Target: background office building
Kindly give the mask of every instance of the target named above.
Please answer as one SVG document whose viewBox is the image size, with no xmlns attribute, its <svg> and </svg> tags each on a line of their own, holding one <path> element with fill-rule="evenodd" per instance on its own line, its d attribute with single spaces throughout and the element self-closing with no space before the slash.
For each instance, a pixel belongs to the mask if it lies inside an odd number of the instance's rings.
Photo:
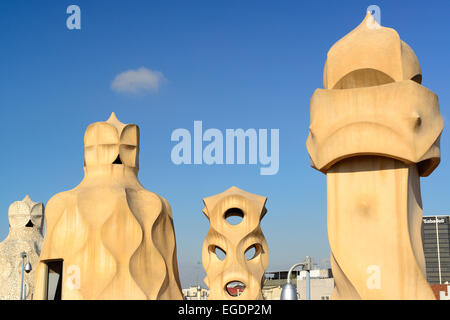
<svg viewBox="0 0 450 320">
<path fill-rule="evenodd" d="M 426 265 L 427 280 L 431 285 L 436 284 L 444 284 L 450 282 L 450 216 L 423 216 L 423 242 Z"/>
<path fill-rule="evenodd" d="M 331 268 L 325 269 L 314 269 L 310 271 L 310 300 L 330 300 L 335 285 L 332 275 Z M 280 298 L 283 285 L 286 284 L 288 271 L 282 271 L 266 272 L 265 275 L 264 284 L 262 289 L 262 293 L 265 300 L 279 300 Z M 306 271 L 300 270 L 294 270 L 292 273 L 293 284 L 296 285 L 297 291 L 297 299 L 302 300 L 306 300 Z"/>
<path fill-rule="evenodd" d="M 207 300 L 209 295 L 209 290 L 201 287 L 201 286 L 196 285 L 194 286 L 190 286 L 189 288 L 183 289 L 182 290 L 184 300 Z"/>
</svg>

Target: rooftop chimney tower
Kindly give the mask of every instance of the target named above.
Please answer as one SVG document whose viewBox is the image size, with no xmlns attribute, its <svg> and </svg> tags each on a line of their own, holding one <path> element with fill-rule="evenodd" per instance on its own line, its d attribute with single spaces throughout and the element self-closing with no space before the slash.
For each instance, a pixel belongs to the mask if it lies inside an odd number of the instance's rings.
<svg viewBox="0 0 450 320">
<path fill-rule="evenodd" d="M 422 75 L 418 59 L 410 47 L 402 41 L 395 30 L 380 26 L 369 12 L 360 25 L 332 46 L 328 53 L 323 76 L 323 89 L 316 89 L 310 101 L 310 131 L 307 141 L 312 167 L 327 175 L 327 214 L 328 234 L 331 251 L 331 262 L 336 284 L 332 299 L 435 299 L 425 276 L 425 262 L 421 236 L 422 206 L 420 187 L 420 177 L 428 176 L 438 166 L 440 159 L 440 137 L 443 127 L 437 96 L 431 91 L 421 85 Z"/>
</svg>

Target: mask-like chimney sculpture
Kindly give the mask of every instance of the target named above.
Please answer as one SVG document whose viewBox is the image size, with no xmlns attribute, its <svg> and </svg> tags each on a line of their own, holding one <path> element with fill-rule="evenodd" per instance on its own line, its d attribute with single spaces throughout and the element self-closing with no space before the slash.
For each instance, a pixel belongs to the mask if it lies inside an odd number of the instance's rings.
<svg viewBox="0 0 450 320">
<path fill-rule="evenodd" d="M 9 225 L 10 229 L 7 237 L 4 241 L 0 243 L 0 300 L 19 300 L 22 292 L 22 298 L 26 300 L 32 299 L 34 287 L 34 269 L 38 261 L 43 240 L 42 229 L 44 214 L 44 204 L 35 202 L 27 195 L 22 201 L 17 201 L 11 204 L 8 211 Z M 21 287 L 22 268 L 29 262 L 32 268 L 30 272 L 23 271 L 23 291 Z M 23 251 L 26 256 L 22 258 Z"/>
<path fill-rule="evenodd" d="M 440 137 L 443 127 L 437 96 L 421 84 L 422 77 L 419 62 L 412 49 L 402 40 L 394 29 L 381 27 L 369 12 L 365 19 L 357 28 L 333 45 L 328 54 L 323 77 L 324 89 L 317 89 L 310 100 L 310 130 L 307 145 L 313 167 L 327 175 L 327 219 L 332 268 L 336 285 L 332 299 L 435 299 L 425 276 L 425 262 L 421 236 L 422 204 L 420 189 L 420 178 L 430 175 L 440 162 Z"/>
<path fill-rule="evenodd" d="M 232 187 L 222 193 L 203 199 L 205 207 L 203 212 L 210 222 L 210 228 L 203 245 L 202 255 L 203 265 L 207 275 L 204 281 L 210 289 L 209 300 L 263 300 L 261 289 L 264 273 L 269 262 L 268 247 L 260 226 L 260 221 L 267 212 L 265 205 L 267 198 L 259 195 L 249 193 L 236 187 Z M 233 216 L 237 216 L 243 219 L 237 224 L 226 220 Z"/>
<path fill-rule="evenodd" d="M 177 263 L 175 238 L 171 208 L 165 199 L 145 189 L 140 183 L 137 177 L 139 165 L 139 129 L 137 125 L 121 123 L 113 113 L 107 121 L 92 124 L 87 128 L 84 139 L 85 150 L 84 179 L 75 189 L 55 195 L 47 204 L 46 233 L 42 252 L 36 275 L 36 287 L 35 298 L 40 299 L 170 299 L 182 299 Z"/>
</svg>

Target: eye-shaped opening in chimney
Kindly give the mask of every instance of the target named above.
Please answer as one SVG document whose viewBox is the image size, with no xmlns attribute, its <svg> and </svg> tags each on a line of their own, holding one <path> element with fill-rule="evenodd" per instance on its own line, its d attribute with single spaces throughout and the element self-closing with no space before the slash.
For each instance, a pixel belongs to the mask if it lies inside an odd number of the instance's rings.
<svg viewBox="0 0 450 320">
<path fill-rule="evenodd" d="M 235 281 L 228 282 L 225 287 L 225 291 L 232 297 L 237 297 L 239 296 L 245 291 L 246 287 L 244 283 L 239 281 Z"/>
<path fill-rule="evenodd" d="M 255 258 L 260 255 L 262 251 L 262 247 L 259 243 L 255 243 L 247 248 L 244 254 L 247 261 L 249 261 Z"/>
<path fill-rule="evenodd" d="M 422 75 L 420 74 L 418 74 L 414 76 L 411 79 L 411 80 L 417 82 L 415 83 L 421 84 L 422 82 Z"/>
<path fill-rule="evenodd" d="M 224 250 L 218 246 L 214 245 L 210 245 L 209 248 L 209 252 L 215 254 L 218 259 L 222 261 L 225 260 L 226 256 L 226 254 L 225 250 Z"/>
<path fill-rule="evenodd" d="M 120 156 L 119 154 L 115 160 L 114 160 L 113 164 L 123 164 L 120 158 Z"/>
<path fill-rule="evenodd" d="M 244 217 L 244 213 L 241 209 L 237 208 L 230 208 L 225 212 L 224 217 L 227 222 L 232 225 L 237 225 L 241 223 Z"/>
<path fill-rule="evenodd" d="M 29 227 L 30 228 L 34 227 L 34 225 L 30 219 L 27 224 L 26 223 L 25 227 Z"/>
</svg>

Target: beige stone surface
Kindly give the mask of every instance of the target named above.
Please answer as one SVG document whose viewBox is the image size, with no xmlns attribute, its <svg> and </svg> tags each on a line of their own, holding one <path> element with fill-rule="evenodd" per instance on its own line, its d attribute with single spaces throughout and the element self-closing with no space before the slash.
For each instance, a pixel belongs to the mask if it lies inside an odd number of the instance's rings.
<svg viewBox="0 0 450 320">
<path fill-rule="evenodd" d="M 432 298 L 432 293 L 425 276 L 425 261 L 421 239 L 422 205 L 420 190 L 420 183 L 417 166 L 413 164 L 407 165 L 400 161 L 391 158 L 372 156 L 360 156 L 340 161 L 327 172 L 327 207 L 328 217 L 327 222 L 329 241 L 332 254 L 332 265 L 336 286 L 333 298 L 392 299 L 425 299 Z"/>
<path fill-rule="evenodd" d="M 355 87 L 365 87 L 373 85 L 377 85 L 381 82 L 394 82 L 412 79 L 420 83 L 422 78 L 421 68 L 418 60 L 414 52 L 406 43 L 401 40 L 399 35 L 394 29 L 381 26 L 377 23 L 371 14 L 367 13 L 366 17 L 357 28 L 356 28 L 333 45 L 328 52 L 324 70 L 323 84 L 325 89 L 345 89 Z M 358 81 L 354 80 L 359 77 Z"/>
<path fill-rule="evenodd" d="M 169 203 L 162 197 L 145 189 L 140 183 L 137 177 L 139 165 L 139 129 L 137 125 L 121 123 L 113 113 L 108 121 L 91 124 L 87 129 L 84 140 L 85 148 L 85 176 L 81 183 L 72 190 L 60 193 L 51 198 L 47 205 L 45 240 L 36 274 L 36 288 L 35 299 L 47 299 L 47 262 L 57 259 L 63 259 L 62 299 L 182 299 L 177 263 L 176 246 L 172 214 Z"/>
<path fill-rule="evenodd" d="M 317 89 L 311 99 L 310 108 L 311 124 L 307 144 L 312 166 L 327 175 L 327 199 L 328 233 L 331 251 L 331 262 L 336 285 L 332 299 L 435 299 L 425 276 L 425 262 L 421 237 L 422 205 L 420 190 L 420 176 L 429 176 L 440 162 L 440 137 L 443 127 L 437 95 L 421 85 L 422 75 L 418 59 L 410 47 L 400 39 L 395 30 L 378 25 L 369 12 L 365 19 L 358 27 L 336 43 L 329 51 L 324 71 L 324 89 Z"/>
<path fill-rule="evenodd" d="M 32 266 L 33 270 L 29 273 L 24 272 L 24 299 L 32 299 L 34 288 L 34 270 L 38 261 L 43 240 L 42 230 L 44 215 L 44 205 L 39 202 L 34 202 L 28 195 L 21 201 L 17 201 L 10 205 L 8 212 L 10 230 L 6 239 L 0 243 L 0 300 L 20 300 L 22 265 L 22 260 L 21 253 L 26 252 L 25 265 L 28 261 Z"/>
<path fill-rule="evenodd" d="M 259 195 L 249 193 L 236 187 L 232 187 L 222 193 L 203 199 L 205 206 L 203 212 L 210 222 L 210 228 L 203 244 L 202 259 L 207 276 L 204 280 L 210 291 L 209 300 L 215 300 L 263 300 L 261 288 L 264 274 L 269 262 L 268 247 L 260 226 L 260 221 L 267 212 L 265 205 L 267 198 Z M 226 288 L 231 282 L 241 282 L 245 287 L 244 291 L 238 296 L 234 297 L 229 294 Z M 230 224 L 226 218 L 234 215 L 239 215 L 243 217 L 239 224 Z M 217 246 L 227 255 L 222 261 L 216 253 Z M 246 250 L 254 250 L 254 255 L 245 257 Z"/>
<path fill-rule="evenodd" d="M 380 155 L 398 159 L 406 163 L 421 163 L 419 170 L 421 176 L 427 176 L 436 168 L 440 160 L 439 138 L 443 128 L 443 121 L 439 111 L 438 98 L 433 92 L 411 80 L 398 82 L 369 87 L 340 90 L 329 90 L 317 89 L 311 100 L 311 118 L 310 133 L 307 144 L 314 168 L 326 173 L 332 165 L 341 160 L 358 155 Z"/>
</svg>

